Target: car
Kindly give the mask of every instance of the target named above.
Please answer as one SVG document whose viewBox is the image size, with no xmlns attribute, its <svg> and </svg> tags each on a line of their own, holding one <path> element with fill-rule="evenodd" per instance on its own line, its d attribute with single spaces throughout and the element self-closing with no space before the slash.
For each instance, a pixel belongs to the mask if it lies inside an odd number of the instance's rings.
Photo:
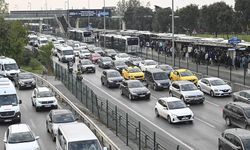
<svg viewBox="0 0 250 150">
<path fill-rule="evenodd" d="M 94 53 L 94 48 L 97 46 L 93 45 L 89 44 L 88 46 L 87 44 L 87 48 L 90 52 Z"/>
<path fill-rule="evenodd" d="M 157 64 L 157 62 L 153 60 L 144 60 L 140 62 L 139 65 L 140 69 L 143 71 L 145 71 L 152 68 L 156 68 Z"/>
<path fill-rule="evenodd" d="M 33 75 L 33 74 L 26 72 L 21 72 L 17 74 L 16 75 L 14 78 L 14 83 L 17 88 L 18 86 L 19 91 L 20 90 L 24 88 L 35 88 L 36 86 L 36 80 L 34 76 Z"/>
<path fill-rule="evenodd" d="M 128 67 L 124 69 L 123 68 L 122 75 L 123 77 L 128 80 L 144 80 L 144 73 L 139 69 L 141 68 L 134 66 L 136 67 Z"/>
<path fill-rule="evenodd" d="M 105 56 L 110 57 L 113 59 L 115 59 L 115 57 L 117 54 L 117 52 L 113 49 L 105 49 L 104 52 L 105 52 Z"/>
<path fill-rule="evenodd" d="M 123 62 L 125 62 L 129 60 L 130 56 L 128 54 L 124 53 L 119 53 L 115 56 L 115 60 L 125 61 Z"/>
<path fill-rule="evenodd" d="M 32 105 L 33 106 L 35 107 L 36 111 L 38 111 L 42 108 L 52 108 L 56 109 L 58 108 L 58 104 L 57 100 L 52 92 L 46 87 L 37 87 L 33 90 L 31 99 Z"/>
<path fill-rule="evenodd" d="M 237 128 L 233 128 L 231 129 L 227 129 L 220 135 L 222 136 L 218 138 L 218 149 L 221 150 L 246 150 L 250 149 L 250 131 L 248 130 Z"/>
<path fill-rule="evenodd" d="M 102 85 L 104 85 L 108 87 L 108 88 L 113 87 L 119 87 L 121 82 L 124 80 L 124 79 L 117 70 L 111 69 L 107 69 L 109 70 L 104 70 L 102 73 L 101 77 L 101 81 Z"/>
<path fill-rule="evenodd" d="M 150 85 L 155 91 L 165 89 L 169 89 L 171 82 L 169 79 L 168 75 L 163 71 L 161 69 L 153 68 L 154 69 L 150 69 L 144 72 L 145 74 L 145 80 L 147 84 L 147 86 Z"/>
<path fill-rule="evenodd" d="M 79 63 L 77 65 L 77 70 L 81 72 L 81 73 L 92 72 L 90 73 L 95 73 L 96 69 L 94 64 L 89 60 L 87 59 L 82 59 L 84 60 L 79 60 Z"/>
<path fill-rule="evenodd" d="M 91 63 L 95 63 L 94 64 L 98 62 L 98 61 L 101 57 L 101 55 L 97 53 L 94 53 L 90 54 L 90 55 L 89 59 L 93 62 Z"/>
<path fill-rule="evenodd" d="M 142 60 L 140 57 L 135 56 L 131 56 L 127 62 L 126 62 L 128 66 L 135 66 L 139 67 L 139 65 Z"/>
<path fill-rule="evenodd" d="M 157 65 L 156 68 L 163 70 L 165 72 L 166 72 L 167 75 L 170 76 L 170 74 L 174 69 L 173 70 L 172 66 L 165 64 L 159 64 L 161 65 Z"/>
<path fill-rule="evenodd" d="M 199 104 L 203 103 L 205 99 L 204 94 L 204 93 L 199 90 L 195 85 L 195 84 L 189 81 L 173 81 L 169 89 L 169 95 L 172 96 L 179 98 L 185 102 L 186 103 L 199 103 Z"/>
<path fill-rule="evenodd" d="M 40 150 L 41 147 L 40 146 L 38 141 L 39 137 L 40 136 L 35 136 L 35 134 L 34 134 L 28 124 L 14 124 L 9 126 L 4 135 L 4 150 Z"/>
<path fill-rule="evenodd" d="M 233 97 L 233 101 L 237 101 L 244 102 L 250 104 L 250 90 L 240 90 L 242 91 L 234 92 L 232 96 Z"/>
<path fill-rule="evenodd" d="M 95 53 L 99 53 L 101 56 L 105 56 L 104 55 L 105 52 L 101 49 L 103 48 L 98 47 L 94 47 L 96 48 L 93 48 L 93 52 Z"/>
<path fill-rule="evenodd" d="M 194 115 L 190 108 L 181 100 L 179 98 L 173 97 L 164 97 L 158 99 L 155 105 L 155 113 L 157 117 L 161 117 L 160 116 L 166 119 L 170 124 L 173 123 L 184 122 L 188 122 L 192 123 L 194 119 Z"/>
<path fill-rule="evenodd" d="M 112 67 L 111 68 L 116 70 L 120 72 L 121 74 L 122 72 L 122 70 L 128 67 L 125 63 L 124 61 L 123 61 L 116 60 L 112 61 Z"/>
<path fill-rule="evenodd" d="M 85 49 L 84 50 L 80 50 L 79 54 L 79 58 L 82 59 L 89 59 L 91 54 L 89 50 Z"/>
<path fill-rule="evenodd" d="M 150 94 L 151 96 L 150 90 L 145 87 L 142 83 L 141 81 L 137 80 L 125 80 L 121 83 L 120 87 L 120 91 L 121 95 L 123 95 L 127 96 L 130 100 L 134 100 L 142 98 L 146 99 L 150 99 Z"/>
<path fill-rule="evenodd" d="M 230 102 L 224 106 L 223 111 L 223 117 L 225 120 L 227 126 L 229 126 L 234 125 L 238 127 L 243 128 L 250 130 L 250 105 L 242 102 Z"/>
<path fill-rule="evenodd" d="M 198 80 L 197 76 L 190 71 L 191 70 L 185 69 L 177 69 L 173 71 L 170 73 L 170 79 L 173 81 L 179 81 L 183 80 L 190 81 L 196 84 Z"/>
<path fill-rule="evenodd" d="M 55 110 L 51 110 L 47 116 L 46 119 L 46 126 L 47 132 L 51 134 L 53 141 L 57 140 L 56 139 L 58 128 L 61 125 L 66 124 L 75 123 L 77 122 L 77 118 L 75 118 L 73 114 L 70 110 L 66 109 L 59 109 Z"/>
<path fill-rule="evenodd" d="M 112 59 L 109 57 L 101 57 L 98 61 L 98 65 L 100 68 L 109 69 L 111 68 L 112 64 Z"/>
<path fill-rule="evenodd" d="M 232 90 L 231 86 L 229 86 L 226 82 L 219 78 L 215 77 L 211 77 L 207 78 L 203 78 L 198 81 L 197 86 L 200 90 L 206 93 L 211 95 L 212 96 L 230 96 L 232 92 Z"/>
</svg>

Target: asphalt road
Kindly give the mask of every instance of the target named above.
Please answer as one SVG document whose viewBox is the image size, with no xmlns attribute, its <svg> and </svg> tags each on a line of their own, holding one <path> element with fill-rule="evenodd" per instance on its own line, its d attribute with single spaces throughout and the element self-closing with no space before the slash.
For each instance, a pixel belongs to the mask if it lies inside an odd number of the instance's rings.
<svg viewBox="0 0 250 150">
<path fill-rule="evenodd" d="M 48 115 L 49 110 L 39 111 L 41 112 L 36 112 L 31 103 L 31 98 L 32 90 L 20 90 L 20 92 L 17 88 L 17 92 L 20 100 L 21 98 L 22 102 L 21 107 L 21 112 L 22 118 L 21 123 L 24 123 L 29 125 L 32 130 L 35 134 L 35 135 L 40 137 L 39 141 L 41 146 L 42 150 L 54 150 L 55 148 L 55 144 L 52 140 L 50 135 L 47 133 L 45 124 L 45 120 L 47 113 Z M 5 131 L 6 131 L 9 125 L 11 125 L 12 124 L 1 123 L 0 126 L 0 149 L 3 149 L 4 147 L 3 139 Z"/>
<path fill-rule="evenodd" d="M 150 88 L 151 92 L 151 99 L 148 101 L 143 100 L 139 101 L 131 101 L 126 97 L 121 96 L 119 89 L 109 89 L 101 85 L 100 76 L 101 78 L 102 69 L 96 66 L 96 74 L 84 74 L 83 79 L 86 84 L 95 91 L 96 94 L 102 97 L 109 99 L 112 103 L 116 104 L 120 108 L 127 112 L 135 118 L 141 121 L 145 125 L 154 130 L 163 137 L 168 140 L 172 141 L 168 143 L 182 141 L 182 145 L 187 145 L 193 149 L 206 150 L 217 149 L 217 145 L 218 138 L 221 134 L 227 127 L 226 127 L 224 119 L 222 117 L 222 110 L 225 104 L 232 101 L 231 97 L 220 97 L 214 98 L 206 95 L 206 100 L 204 104 L 200 105 L 191 105 L 190 107 L 195 115 L 195 119 L 193 124 L 186 123 L 176 124 L 169 124 L 165 119 L 156 117 L 154 111 L 154 106 L 158 98 L 168 96 L 168 91 L 155 91 Z M 52 59 L 57 62 L 57 58 Z M 63 64 L 65 68 L 67 64 Z M 171 134 L 172 138 L 168 135 Z M 175 137 L 175 140 L 171 139 Z"/>
</svg>

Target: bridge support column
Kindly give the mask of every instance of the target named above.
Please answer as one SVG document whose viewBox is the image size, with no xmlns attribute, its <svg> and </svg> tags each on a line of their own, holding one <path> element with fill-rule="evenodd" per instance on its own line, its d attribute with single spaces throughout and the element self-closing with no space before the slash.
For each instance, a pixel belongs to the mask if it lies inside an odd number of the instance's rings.
<svg viewBox="0 0 250 150">
<path fill-rule="evenodd" d="M 80 18 L 77 18 L 76 21 L 76 28 L 80 28 L 79 27 Z"/>
<path fill-rule="evenodd" d="M 43 20 L 44 19 L 40 18 L 39 23 L 39 32 L 42 33 L 42 26 Z"/>
<path fill-rule="evenodd" d="M 123 19 L 122 22 L 122 30 L 126 30 L 126 23 Z"/>
</svg>

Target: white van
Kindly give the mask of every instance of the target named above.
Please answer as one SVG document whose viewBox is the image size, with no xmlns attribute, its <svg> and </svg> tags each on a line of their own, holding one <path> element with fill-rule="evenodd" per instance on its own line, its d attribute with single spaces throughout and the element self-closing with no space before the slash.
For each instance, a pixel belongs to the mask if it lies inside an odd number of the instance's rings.
<svg viewBox="0 0 250 150">
<path fill-rule="evenodd" d="M 38 47 L 41 48 L 43 46 L 47 45 L 48 43 L 48 39 L 46 37 L 42 36 L 38 37 L 38 41 L 37 39 L 38 43 Z"/>
<path fill-rule="evenodd" d="M 21 115 L 19 103 L 20 105 L 22 102 L 23 101 L 19 100 L 17 95 L 16 90 L 12 82 L 7 78 L 0 78 L 0 122 L 15 122 L 20 123 L 21 121 Z"/>
<path fill-rule="evenodd" d="M 13 79 L 14 76 L 20 72 L 20 70 L 15 60 L 14 59 L 3 56 L 0 56 L 0 75 L 6 77 L 10 78 L 8 79 Z"/>
<path fill-rule="evenodd" d="M 99 141 L 92 131 L 83 123 L 75 123 L 73 124 L 68 124 L 60 125 L 58 129 L 58 133 L 56 139 L 56 150 L 107 150 L 107 148 L 105 146 L 103 149 Z"/>
<path fill-rule="evenodd" d="M 74 61 L 75 61 L 75 57 L 74 55 L 73 48 L 70 46 L 63 44 L 64 45 L 56 46 L 57 52 L 57 54 L 59 61 L 63 62 Z"/>
</svg>

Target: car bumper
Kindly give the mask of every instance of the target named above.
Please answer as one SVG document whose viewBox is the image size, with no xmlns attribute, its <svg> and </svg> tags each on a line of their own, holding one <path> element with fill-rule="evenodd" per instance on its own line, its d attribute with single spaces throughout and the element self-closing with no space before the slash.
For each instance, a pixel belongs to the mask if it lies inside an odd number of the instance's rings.
<svg viewBox="0 0 250 150">
<path fill-rule="evenodd" d="M 187 117 L 185 118 L 181 117 L 183 118 L 174 117 L 172 118 L 171 119 L 172 123 L 186 122 L 189 122 L 194 120 L 194 118 L 192 117 Z"/>
<path fill-rule="evenodd" d="M 45 104 L 37 103 L 36 106 L 38 108 L 53 108 L 57 109 L 58 108 L 58 104 L 56 103 L 51 103 Z"/>
<path fill-rule="evenodd" d="M 201 98 L 185 98 L 185 102 L 188 103 L 196 104 L 199 103 L 203 103 L 205 99 L 204 97 L 199 97 Z"/>
<path fill-rule="evenodd" d="M 11 116 L 7 117 L 8 116 L 4 117 L 0 117 L 0 122 L 15 122 L 20 120 L 21 118 L 21 114 L 22 113 L 18 112 L 13 115 L 15 116 Z"/>
<path fill-rule="evenodd" d="M 166 85 L 157 85 L 157 89 L 169 89 L 170 85 L 170 84 Z"/>
<path fill-rule="evenodd" d="M 95 68 L 82 68 L 82 70 L 81 68 L 82 72 L 95 72 Z"/>
<path fill-rule="evenodd" d="M 19 84 L 21 88 L 34 88 L 36 85 L 36 83 L 31 83 L 33 84 Z"/>
<path fill-rule="evenodd" d="M 146 94 L 140 95 L 136 94 L 138 95 L 132 95 L 132 98 L 135 99 L 150 99 L 150 95 L 152 94 Z"/>
<path fill-rule="evenodd" d="M 224 92 L 220 91 L 218 92 L 214 92 L 214 96 L 231 96 L 231 92 Z"/>
<path fill-rule="evenodd" d="M 119 87 L 121 83 L 122 82 L 109 82 L 108 85 L 109 83 L 109 87 Z"/>
</svg>

